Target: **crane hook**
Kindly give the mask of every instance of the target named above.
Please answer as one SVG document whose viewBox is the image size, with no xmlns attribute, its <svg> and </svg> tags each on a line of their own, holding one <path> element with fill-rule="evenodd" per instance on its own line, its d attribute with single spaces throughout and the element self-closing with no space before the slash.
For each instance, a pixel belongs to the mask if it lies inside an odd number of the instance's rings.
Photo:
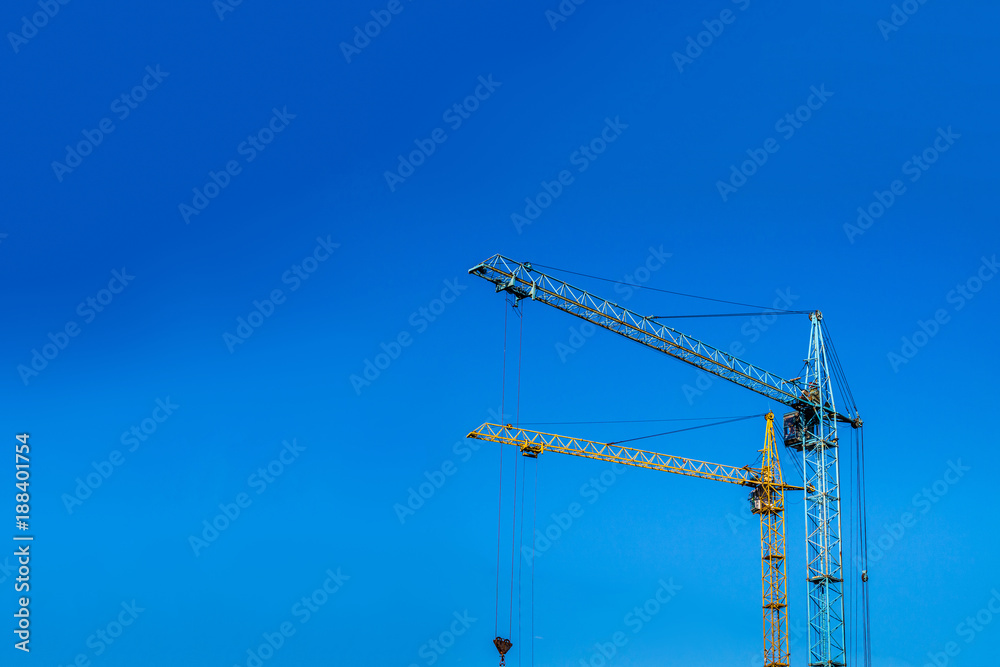
<svg viewBox="0 0 1000 667">
<path fill-rule="evenodd" d="M 512 646 L 512 642 L 508 639 L 497 636 L 493 641 L 500 655 L 500 665 L 505 666 L 505 655 Z"/>
</svg>

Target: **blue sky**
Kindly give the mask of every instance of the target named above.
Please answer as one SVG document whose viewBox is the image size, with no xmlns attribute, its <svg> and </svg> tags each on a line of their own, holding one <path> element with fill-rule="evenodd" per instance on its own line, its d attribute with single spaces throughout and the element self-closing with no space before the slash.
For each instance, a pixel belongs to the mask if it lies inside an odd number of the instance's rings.
<svg viewBox="0 0 1000 667">
<path fill-rule="evenodd" d="M 767 306 L 783 297 L 797 310 L 822 309 L 866 423 L 869 538 L 884 545 L 869 568 L 874 666 L 985 665 L 1000 636 L 994 500 L 990 472 L 999 461 L 988 419 L 995 407 L 996 232 L 996 8 L 972 2 L 769 4 L 756 0 L 631 4 L 348 2 L 328 6 L 199 0 L 158 7 L 17 0 L 3 10 L 6 139 L 0 269 L 7 301 L 3 353 L 6 438 L 31 433 L 31 654 L 4 647 L 12 664 L 156 665 L 477 664 L 493 661 L 495 607 L 507 605 L 516 640 L 507 664 L 529 664 L 531 568 L 522 564 L 521 632 L 507 592 L 496 599 L 498 451 L 469 448 L 462 436 L 500 410 L 504 300 L 466 270 L 494 254 L 663 289 Z M 577 502 L 583 512 L 534 564 L 534 648 L 537 665 L 596 664 L 617 631 L 629 638 L 607 664 L 754 665 L 760 646 L 758 530 L 740 489 L 631 468 L 606 485 L 607 465 L 553 454 L 527 463 L 526 506 L 543 528 Z M 575 320 L 538 304 L 525 304 L 518 416 L 525 422 L 675 419 L 750 415 L 783 408 L 719 379 L 695 395 L 697 371 L 603 332 L 580 338 Z M 742 343 L 748 360 L 786 377 L 797 376 L 809 341 L 805 315 L 762 326 L 748 317 L 682 320 L 678 327 L 719 346 Z M 653 440 L 658 451 L 741 465 L 751 463 L 764 438 L 762 418 Z M 742 308 L 573 279 L 640 312 L 689 315 Z M 805 608 L 802 500 L 791 496 L 787 518 L 790 619 L 801 626 Z M 646 435 L 660 424 L 557 426 L 597 440 Z M 509 319 L 505 412 L 517 414 L 515 320 Z M 676 589 L 638 632 L 628 613 L 666 588 Z M 0 606 L 15 611 L 14 575 L 0 555 Z M 413 515 L 398 516 L 412 489 L 440 482 Z M 804 665 L 805 638 L 792 636 L 792 665 Z M 515 458 L 507 452 L 504 500 L 512 487 Z M 500 571 L 509 586 L 510 553 Z"/>
</svg>

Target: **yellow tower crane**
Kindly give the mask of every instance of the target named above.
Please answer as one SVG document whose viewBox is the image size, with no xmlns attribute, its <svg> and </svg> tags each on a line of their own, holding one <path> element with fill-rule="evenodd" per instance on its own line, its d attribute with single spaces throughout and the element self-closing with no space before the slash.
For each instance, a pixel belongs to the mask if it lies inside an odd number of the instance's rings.
<svg viewBox="0 0 1000 667">
<path fill-rule="evenodd" d="M 789 667 L 785 557 L 784 490 L 803 490 L 783 482 L 774 435 L 772 411 L 766 415 L 766 432 L 760 467 L 745 466 L 739 467 L 701 461 L 632 448 L 613 443 L 604 443 L 489 423 L 485 423 L 467 435 L 471 438 L 518 446 L 522 455 L 534 458 L 545 451 L 549 451 L 751 487 L 752 511 L 760 516 L 764 667 Z"/>
</svg>

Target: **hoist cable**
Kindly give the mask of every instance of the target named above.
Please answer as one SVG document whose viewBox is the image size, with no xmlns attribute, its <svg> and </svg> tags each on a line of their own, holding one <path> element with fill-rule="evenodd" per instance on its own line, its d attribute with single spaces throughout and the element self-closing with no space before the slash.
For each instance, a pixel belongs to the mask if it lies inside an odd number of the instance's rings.
<svg viewBox="0 0 1000 667">
<path fill-rule="evenodd" d="M 516 400 L 516 411 L 515 424 L 519 424 L 520 387 L 521 381 L 521 365 L 523 341 L 523 311 L 519 318 L 519 330 L 518 353 L 517 385 Z"/>
<path fill-rule="evenodd" d="M 515 561 L 517 550 L 517 546 L 515 542 L 517 524 L 518 498 L 517 490 L 518 486 L 518 471 L 515 458 L 514 473 L 514 484 L 512 513 L 511 560 L 510 601 L 508 638 L 512 636 L 513 622 L 513 612 L 515 565 Z M 519 337 L 517 380 L 517 402 L 515 408 L 516 415 L 519 412 L 520 361 L 521 357 L 521 342 Z M 516 300 L 511 305 L 512 310 L 517 314 L 520 322 L 523 323 L 523 318 L 520 312 L 516 311 Z M 523 332 L 523 324 L 519 326 L 519 331 Z M 522 497 L 524 480 L 522 478 Z"/>
<path fill-rule="evenodd" d="M 522 665 L 521 656 L 522 633 L 521 629 L 522 625 L 521 620 L 522 602 L 521 604 L 522 584 L 522 558 L 518 558 L 518 615 L 519 619 L 518 632 L 518 647 L 519 665 Z M 521 476 L 522 480 L 520 506 L 520 526 L 519 545 L 523 545 L 523 519 L 524 503 L 525 471 L 525 457 L 522 457 L 522 463 Z"/>
<path fill-rule="evenodd" d="M 534 645 L 535 641 L 534 618 L 534 592 L 535 588 L 534 584 L 535 578 L 535 538 L 537 511 L 538 466 L 538 460 L 536 457 L 534 467 L 535 478 L 534 483 L 532 525 L 532 547 L 531 552 L 532 556 L 531 565 L 531 661 L 532 667 L 534 666 Z"/>
<path fill-rule="evenodd" d="M 853 572 L 849 579 L 849 587 L 852 610 L 851 617 L 852 621 L 851 634 L 849 638 L 851 649 L 851 662 L 857 664 L 858 611 L 859 607 L 857 596 L 857 578 Z M 851 437 L 851 453 L 853 457 L 854 475 L 849 475 L 850 484 L 849 495 L 849 516 L 852 524 L 860 517 L 860 510 L 855 514 L 856 499 L 855 483 L 859 470 L 857 463 L 857 438 L 852 428 Z M 860 521 L 857 522 L 858 530 L 852 530 L 851 535 L 850 553 L 851 557 L 849 562 L 855 571 L 859 562 L 859 555 L 858 546 L 860 531 Z"/>
<path fill-rule="evenodd" d="M 861 519 L 861 531 L 862 535 L 861 544 L 863 559 L 866 569 L 868 564 L 867 533 L 867 512 L 865 466 L 863 427 L 859 428 L 861 485 L 860 498 L 862 510 Z M 870 598 L 868 592 L 867 585 L 863 585 L 862 592 L 863 616 L 864 614 L 863 637 L 865 652 L 865 667 L 870 667 L 872 658 L 871 651 L 871 633 L 869 604 Z"/>
<path fill-rule="evenodd" d="M 497 551 L 496 584 L 495 627 L 495 636 L 498 636 L 499 592 L 500 560 L 501 535 L 502 517 L 502 492 L 503 470 L 503 449 L 501 446 L 500 451 L 498 496 L 498 524 Z M 504 412 L 505 380 L 506 349 L 507 327 L 507 305 L 505 299 L 504 306 L 504 329 L 503 342 L 502 373 L 501 406 L 500 416 L 502 421 Z"/>
<path fill-rule="evenodd" d="M 766 310 L 768 311 L 735 313 L 690 314 L 682 315 L 663 315 L 647 316 L 647 319 L 674 319 L 697 318 L 724 317 L 758 316 L 769 315 L 796 315 L 807 314 L 811 311 Z"/>
<path fill-rule="evenodd" d="M 636 288 L 649 290 L 673 295 L 741 306 L 776 312 L 785 312 L 790 313 L 796 311 L 788 311 L 781 309 L 769 309 L 763 306 L 719 299 L 668 290 L 621 281 L 596 276 L 567 270 L 540 264 L 534 264 L 533 266 L 593 279 L 606 282 L 625 285 Z"/>
<path fill-rule="evenodd" d="M 515 423 L 519 422 L 520 391 L 521 377 L 521 366 L 523 343 L 523 309 L 518 313 L 519 325 L 517 380 L 515 412 Z M 524 461 L 522 456 L 521 477 L 521 494 L 519 502 L 515 491 L 515 514 L 513 518 L 517 521 L 518 503 L 520 507 L 520 535 L 517 546 L 523 544 L 523 502 L 525 481 L 524 476 Z M 518 557 L 518 609 L 519 613 L 518 638 L 518 646 L 519 664 L 521 664 L 521 592 L 522 585 L 521 571 L 521 559 Z M 512 544 L 512 562 L 511 567 L 512 585 L 514 574 L 514 559 L 518 548 Z M 517 482 L 517 468 L 515 459 L 515 489 Z M 511 605 L 513 601 L 513 592 L 512 594 Z"/>
<path fill-rule="evenodd" d="M 830 359 L 832 360 L 833 372 L 834 377 L 841 389 L 844 398 L 850 403 L 850 407 L 853 411 L 856 417 L 858 413 L 857 405 L 852 392 L 835 346 L 828 326 L 825 321 L 821 321 L 825 339 L 830 352 Z"/>
<path fill-rule="evenodd" d="M 870 601 L 866 579 L 868 564 L 867 537 L 867 517 L 863 426 L 852 430 L 855 475 L 851 476 L 851 503 L 848 516 L 857 521 L 857 532 L 852 531 L 851 554 L 854 558 L 850 564 L 854 575 L 850 577 L 849 591 L 852 601 L 854 620 L 851 637 L 853 658 L 857 663 L 859 652 L 865 666 L 870 666 L 871 658 L 870 617 Z M 849 408 L 848 412 L 859 417 L 858 407 L 828 326 L 826 322 L 822 321 L 823 336 L 829 353 L 831 374 Z M 861 570 L 861 582 L 857 581 L 857 569 Z"/>
<path fill-rule="evenodd" d="M 517 502 L 517 490 L 518 480 L 516 460 L 515 458 L 514 473 L 514 483 L 512 515 L 512 535 L 511 540 L 512 548 L 511 563 L 510 596 L 509 627 L 507 637 L 511 637 L 512 628 L 513 596 L 514 574 L 514 561 L 516 550 L 515 538 L 516 534 Z"/>
<path fill-rule="evenodd" d="M 501 412 L 500 413 L 501 419 L 503 418 L 505 401 L 505 390 L 506 368 L 506 356 L 507 334 L 507 301 L 505 298 L 504 307 L 504 324 L 503 347 L 502 372 Z"/>
<path fill-rule="evenodd" d="M 671 431 L 658 433 L 610 442 L 604 444 L 613 445 L 672 434 L 720 425 L 765 416 L 766 412 L 727 420 L 713 423 L 700 425 Z"/>
<path fill-rule="evenodd" d="M 803 486 L 805 486 L 805 477 L 804 466 L 802 460 L 799 456 L 794 455 L 794 449 L 793 451 L 793 456 L 791 456 L 791 459 L 793 467 L 797 472 L 800 478 L 803 482 Z M 791 447 L 786 444 L 787 448 L 791 449 Z"/>
<path fill-rule="evenodd" d="M 851 570 L 848 578 L 851 608 L 851 619 L 850 634 L 848 638 L 851 650 L 851 663 L 858 664 L 858 642 L 860 618 L 859 613 L 860 606 L 858 596 L 858 579 L 857 570 L 859 565 L 863 567 L 860 557 L 859 545 L 860 541 L 860 505 L 857 501 L 856 490 L 860 469 L 858 465 L 858 440 L 856 432 L 852 428 L 850 453 L 853 457 L 852 462 L 854 475 L 848 475 L 850 482 L 850 495 L 849 514 L 851 525 L 850 559 L 849 564 Z"/>
<path fill-rule="evenodd" d="M 730 419 L 734 417 L 697 417 L 695 418 L 679 418 L 657 419 L 631 420 L 612 420 L 590 421 L 564 421 L 542 422 L 526 422 L 522 424 L 526 426 L 531 425 L 566 425 L 589 424 L 606 424 L 629 423 L 648 423 L 667 422 L 690 421 L 702 421 L 726 419 Z"/>
</svg>

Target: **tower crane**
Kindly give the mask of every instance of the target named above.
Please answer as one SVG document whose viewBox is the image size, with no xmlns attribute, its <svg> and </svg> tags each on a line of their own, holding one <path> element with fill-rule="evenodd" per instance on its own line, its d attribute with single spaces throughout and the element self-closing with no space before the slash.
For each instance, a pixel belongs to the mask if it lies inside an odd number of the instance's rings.
<svg viewBox="0 0 1000 667">
<path fill-rule="evenodd" d="M 539 454 L 548 451 L 734 484 L 751 488 L 752 511 L 760 516 L 764 667 L 786 667 L 790 664 L 788 638 L 784 514 L 784 490 L 803 490 L 803 487 L 783 483 L 773 426 L 773 411 L 766 414 L 765 446 L 761 449 L 761 467 L 744 466 L 740 467 L 707 462 L 632 448 L 613 443 L 604 443 L 489 423 L 484 423 L 466 437 L 504 444 L 518 446 L 523 456 L 536 458 Z"/>
<path fill-rule="evenodd" d="M 844 422 L 859 430 L 863 422 L 855 409 L 853 416 L 836 410 L 820 311 L 810 313 L 810 337 L 803 375 L 792 380 L 784 378 L 661 323 L 653 316 L 644 316 L 534 269 L 530 263 L 520 263 L 497 254 L 471 268 L 469 273 L 494 283 L 497 292 L 511 293 L 517 301 L 529 298 L 580 318 L 790 407 L 794 411 L 784 416 L 784 444 L 802 452 L 806 522 L 809 667 L 846 667 L 845 623 L 843 589 L 838 444 L 837 425 Z"/>
</svg>

